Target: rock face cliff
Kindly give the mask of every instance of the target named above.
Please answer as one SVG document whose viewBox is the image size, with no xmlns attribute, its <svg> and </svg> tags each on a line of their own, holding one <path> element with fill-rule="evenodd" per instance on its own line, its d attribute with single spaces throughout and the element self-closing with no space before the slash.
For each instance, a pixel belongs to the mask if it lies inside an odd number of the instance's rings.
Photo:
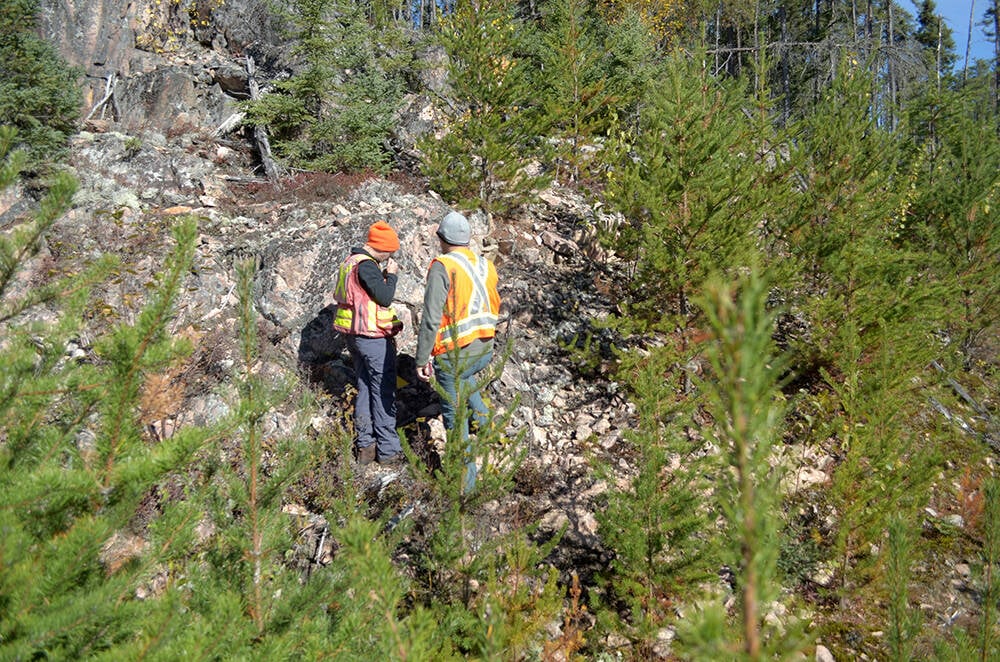
<svg viewBox="0 0 1000 662">
<path fill-rule="evenodd" d="M 165 134 L 201 129 L 213 130 L 235 111 L 233 101 L 247 97 L 245 61 L 249 55 L 258 65 L 272 71 L 287 65 L 281 26 L 262 0 L 138 0 L 43 0 L 40 26 L 44 36 L 55 44 L 68 63 L 83 70 L 85 91 L 82 115 L 113 120 L 124 133 L 153 130 Z"/>
</svg>

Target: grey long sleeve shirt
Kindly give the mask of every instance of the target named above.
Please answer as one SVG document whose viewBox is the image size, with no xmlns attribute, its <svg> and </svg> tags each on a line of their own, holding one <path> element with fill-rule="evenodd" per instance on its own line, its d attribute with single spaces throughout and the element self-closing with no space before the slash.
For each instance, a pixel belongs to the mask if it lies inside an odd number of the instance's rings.
<svg viewBox="0 0 1000 662">
<path fill-rule="evenodd" d="M 441 321 L 450 286 L 450 279 L 446 267 L 440 262 L 435 260 L 429 269 L 424 296 L 423 308 L 417 334 L 416 365 L 421 366 L 428 364 L 434 346 Z"/>
</svg>

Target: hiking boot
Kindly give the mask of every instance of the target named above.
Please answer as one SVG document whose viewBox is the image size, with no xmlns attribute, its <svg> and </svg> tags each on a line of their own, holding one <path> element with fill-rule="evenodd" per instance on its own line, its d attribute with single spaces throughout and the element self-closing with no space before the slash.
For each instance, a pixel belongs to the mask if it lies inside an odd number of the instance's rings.
<svg viewBox="0 0 1000 662">
<path fill-rule="evenodd" d="M 376 459 L 376 448 L 374 444 L 366 447 L 362 447 L 354 446 L 354 455 L 358 464 L 362 466 L 368 465 Z"/>
<path fill-rule="evenodd" d="M 404 464 L 408 461 L 403 452 L 399 452 L 386 457 L 378 458 L 377 462 L 383 466 L 399 466 Z"/>
</svg>

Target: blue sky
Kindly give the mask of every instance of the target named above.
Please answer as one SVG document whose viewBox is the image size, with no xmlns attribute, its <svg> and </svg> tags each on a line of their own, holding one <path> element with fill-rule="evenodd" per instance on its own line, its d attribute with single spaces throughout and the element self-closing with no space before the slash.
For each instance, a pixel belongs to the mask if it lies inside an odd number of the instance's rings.
<svg viewBox="0 0 1000 662">
<path fill-rule="evenodd" d="M 973 6 L 973 0 L 936 0 L 937 11 L 943 16 L 946 24 L 951 28 L 956 47 L 956 52 L 958 56 L 956 67 L 960 69 L 964 62 L 970 12 Z M 974 0 L 974 10 L 975 14 L 969 56 L 970 64 L 977 59 L 993 60 L 993 45 L 985 36 L 979 24 L 986 9 L 988 0 Z M 900 4 L 916 17 L 918 12 L 917 3 L 910 0 L 901 0 Z"/>
</svg>

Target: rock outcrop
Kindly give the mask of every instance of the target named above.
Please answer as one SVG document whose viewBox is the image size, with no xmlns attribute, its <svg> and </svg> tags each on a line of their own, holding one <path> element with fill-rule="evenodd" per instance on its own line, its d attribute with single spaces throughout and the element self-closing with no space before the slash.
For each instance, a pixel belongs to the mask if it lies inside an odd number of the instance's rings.
<svg viewBox="0 0 1000 662">
<path fill-rule="evenodd" d="M 283 65 L 286 54 L 280 26 L 263 0 L 198 0 L 194 2 L 167 2 L 111 0 L 82 0 L 78 2 L 43 0 L 40 25 L 43 35 L 55 44 L 68 63 L 83 70 L 85 96 L 81 116 L 112 119 L 119 130 L 131 134 L 150 130 L 175 135 L 216 129 L 235 111 L 234 102 L 246 96 L 245 57 L 252 56 L 258 65 L 272 72 Z"/>
<path fill-rule="evenodd" d="M 353 376 L 343 339 L 331 330 L 331 284 L 340 261 L 352 246 L 362 243 L 370 223 L 386 219 L 400 234 L 400 277 L 395 305 L 406 326 L 399 339 L 400 373 L 408 383 L 400 390 L 398 420 L 401 425 L 438 412 L 436 394 L 414 378 L 412 354 L 415 349 L 414 325 L 421 308 L 425 272 L 438 247 L 433 230 L 450 208 L 438 195 L 407 182 L 322 176 L 286 181 L 276 188 L 245 176 L 250 154 L 238 150 L 219 159 L 221 145 L 210 141 L 174 138 L 147 131 L 137 145 L 131 137 L 110 130 L 105 133 L 82 133 L 74 139 L 71 163 L 81 183 L 72 211 L 57 223 L 39 264 L 80 265 L 105 252 L 115 253 L 123 262 L 117 276 L 94 293 L 104 317 L 98 316 L 91 337 L 81 338 L 75 350 L 86 356 L 101 327 L 137 314 L 169 248 L 170 229 L 181 214 L 199 218 L 200 237 L 193 266 L 184 286 L 173 328 L 193 341 L 195 352 L 182 405 L 150 424 L 153 435 L 164 435 L 182 424 L 209 425 L 229 414 L 232 377 L 238 364 L 236 262 L 249 259 L 255 266 L 253 297 L 266 350 L 261 357 L 263 374 L 300 374 L 341 403 Z M 590 319 L 611 314 L 614 305 L 597 287 L 601 268 L 571 238 L 593 221 L 593 210 L 570 193 L 553 189 L 538 206 L 502 224 L 481 213 L 467 212 L 473 227 L 474 245 L 497 262 L 503 303 L 498 338 L 511 354 L 488 394 L 497 407 L 511 409 L 510 435 L 521 435 L 528 452 L 519 499 L 529 500 L 544 533 L 569 527 L 558 555 L 565 566 L 583 573 L 602 564 L 594 501 L 608 487 L 591 472 L 589 456 L 606 455 L 625 473 L 629 464 L 615 455 L 632 411 L 613 383 L 578 374 L 564 348 L 587 334 Z M 267 435 L 288 435 L 300 421 L 291 409 L 268 417 Z M 310 424 L 316 429 L 336 422 L 335 410 L 329 419 Z"/>
</svg>

